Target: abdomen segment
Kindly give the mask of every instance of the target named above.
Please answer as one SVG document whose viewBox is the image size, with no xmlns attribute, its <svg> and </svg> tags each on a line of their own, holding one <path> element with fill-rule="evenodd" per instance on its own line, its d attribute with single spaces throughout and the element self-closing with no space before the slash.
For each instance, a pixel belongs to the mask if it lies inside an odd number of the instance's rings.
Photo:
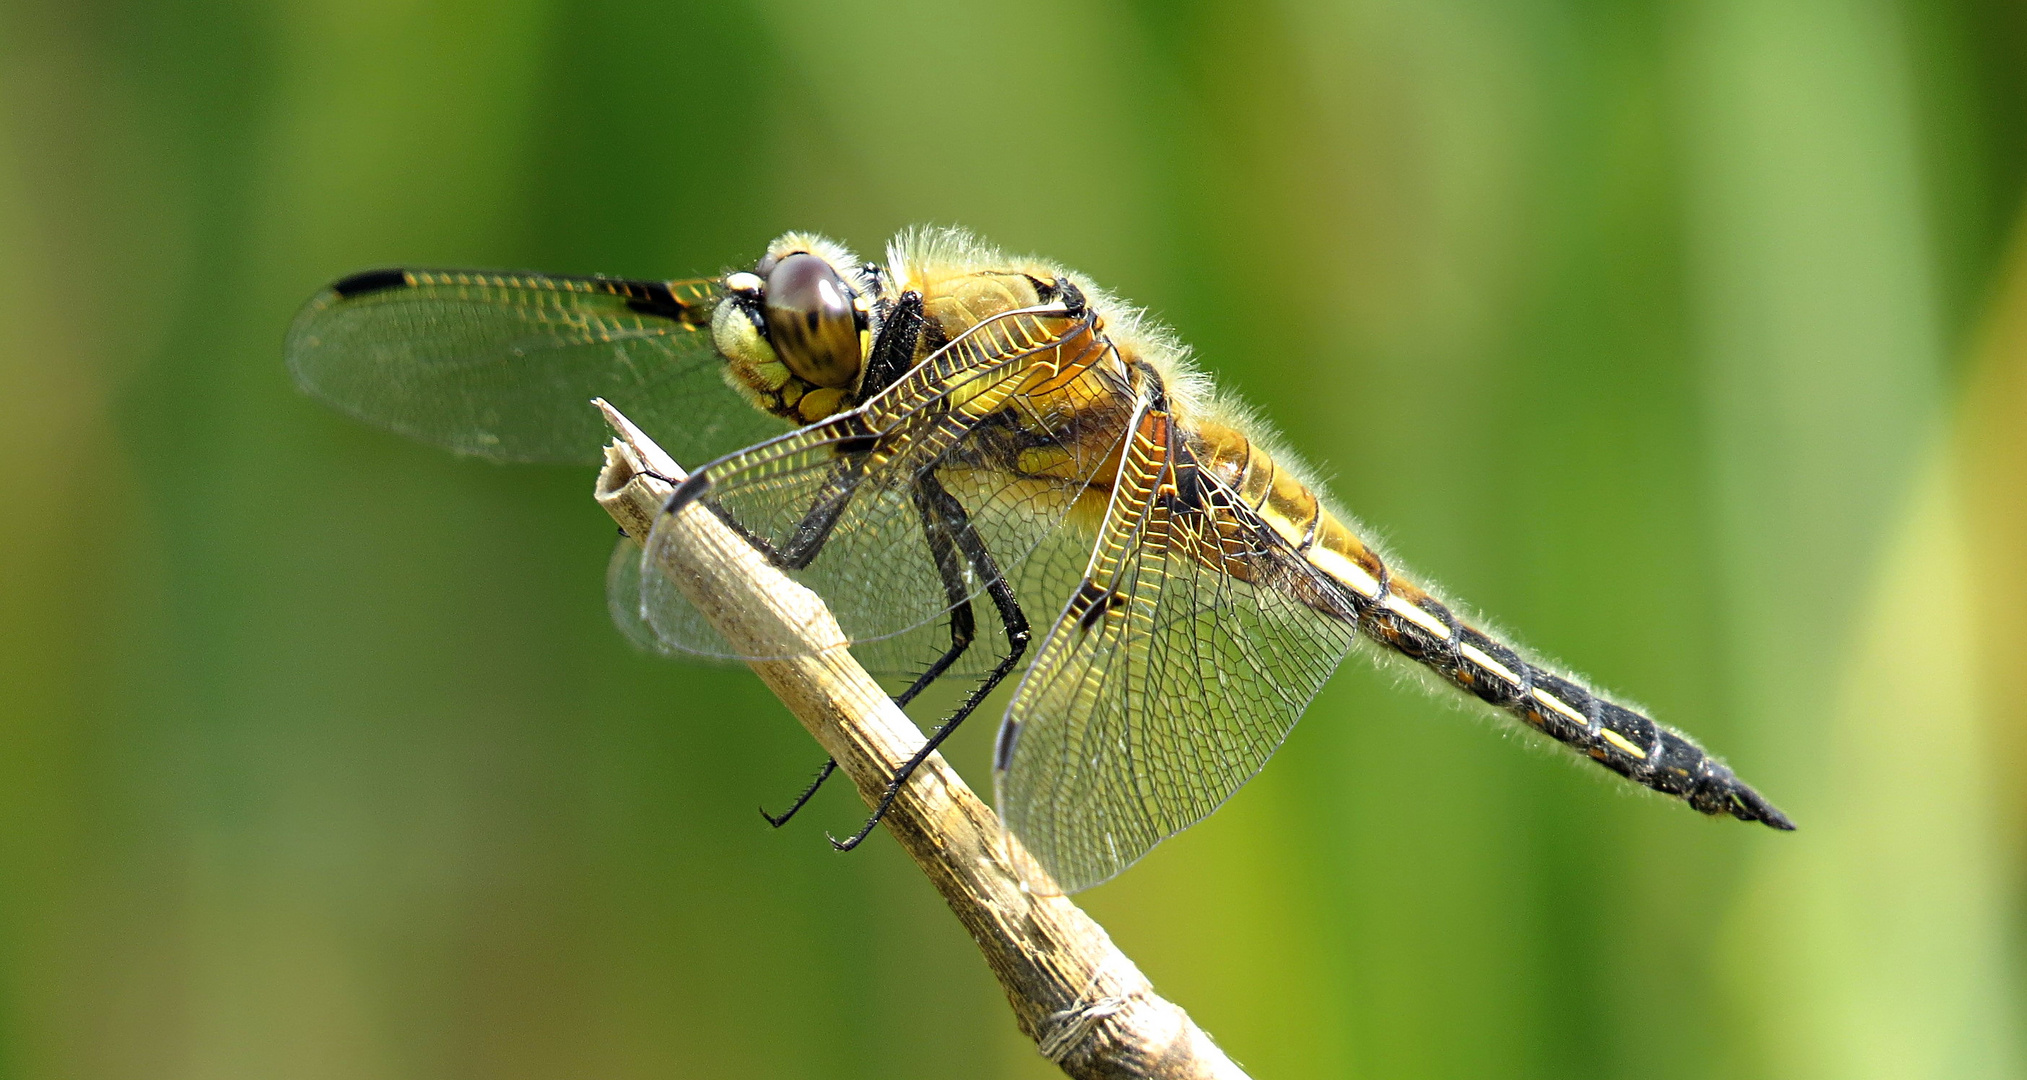
<svg viewBox="0 0 2027 1080">
<path fill-rule="evenodd" d="M 1313 492 L 1277 466 L 1272 457 L 1234 429 L 1208 423 L 1200 427 L 1198 456 L 1316 569 L 1343 589 L 1366 637 L 1427 667 L 1446 681 L 1482 699 L 1628 779 L 1683 800 L 1707 815 L 1725 814 L 1789 831 L 1794 823 L 1691 739 L 1629 707 L 1604 699 L 1573 678 L 1551 672 L 1490 635 L 1456 618 L 1441 601 L 1397 575 L 1321 504 Z"/>
</svg>

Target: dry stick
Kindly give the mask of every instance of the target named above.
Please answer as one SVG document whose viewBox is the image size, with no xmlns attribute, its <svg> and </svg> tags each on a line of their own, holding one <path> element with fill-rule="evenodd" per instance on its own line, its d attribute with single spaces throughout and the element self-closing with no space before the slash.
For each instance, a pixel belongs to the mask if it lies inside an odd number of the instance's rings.
<svg viewBox="0 0 2027 1080">
<path fill-rule="evenodd" d="M 1240 1070 L 1179 1007 L 1163 999 L 1097 923 L 1063 895 L 1042 895 L 1023 886 L 1019 866 L 1040 877 L 1019 845 L 942 757 L 934 753 L 921 764 L 883 820 L 967 928 L 1008 996 L 1021 1030 L 1070 1076 L 1081 1078 L 1245 1078 Z M 747 655 L 794 655 L 791 659 L 752 661 L 750 666 L 840 765 L 870 806 L 879 798 L 896 768 L 924 743 L 920 732 L 846 650 L 839 626 L 818 596 L 786 577 L 713 515 L 694 504 L 667 527 L 678 530 L 675 543 L 657 545 L 658 567 L 733 645 Z M 684 474 L 665 452 L 604 401 L 596 402 L 619 437 L 608 446 L 595 497 L 632 539 L 643 542 L 672 488 L 654 474 L 680 480 Z"/>
</svg>

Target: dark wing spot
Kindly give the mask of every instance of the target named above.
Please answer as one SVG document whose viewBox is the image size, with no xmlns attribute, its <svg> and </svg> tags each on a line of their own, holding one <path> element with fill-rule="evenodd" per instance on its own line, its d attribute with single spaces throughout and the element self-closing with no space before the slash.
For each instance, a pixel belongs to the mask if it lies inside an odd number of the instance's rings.
<svg viewBox="0 0 2027 1080">
<path fill-rule="evenodd" d="M 1105 589 L 1087 580 L 1080 588 L 1076 602 L 1088 605 L 1078 618 L 1079 631 L 1089 632 L 1110 612 L 1126 605 L 1128 601 L 1126 596 L 1118 592 Z"/>
<path fill-rule="evenodd" d="M 1008 721 L 1000 728 L 995 742 L 994 763 L 994 771 L 1005 772 L 1010 766 L 1011 758 L 1021 726 L 1016 722 Z"/>
<path fill-rule="evenodd" d="M 407 272 L 401 269 L 376 269 L 350 275 L 333 284 L 330 288 L 341 298 L 350 299 L 376 292 L 409 286 Z"/>
<path fill-rule="evenodd" d="M 673 490 L 664 505 L 662 513 L 671 514 L 694 502 L 710 491 L 713 485 L 709 477 L 702 471 L 691 474 Z"/>
<path fill-rule="evenodd" d="M 617 279 L 601 279 L 600 284 L 614 294 L 625 297 L 628 309 L 639 314 L 663 317 L 695 328 L 708 327 L 710 314 L 677 298 L 666 283 Z"/>
</svg>

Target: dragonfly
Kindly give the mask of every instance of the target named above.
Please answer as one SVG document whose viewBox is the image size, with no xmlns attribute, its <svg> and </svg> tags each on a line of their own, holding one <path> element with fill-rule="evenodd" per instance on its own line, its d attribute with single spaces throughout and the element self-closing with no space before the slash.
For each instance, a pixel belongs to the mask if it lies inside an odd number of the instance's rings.
<svg viewBox="0 0 2027 1080">
<path fill-rule="evenodd" d="M 919 228 L 897 236 L 880 265 L 814 233 L 788 232 L 753 265 L 708 277 L 662 281 L 495 271 L 378 269 L 347 276 L 311 298 L 287 333 L 287 361 L 300 387 L 353 416 L 462 454 L 500 461 L 599 461 L 602 422 L 586 400 L 605 398 L 694 470 L 678 483 L 644 544 L 622 539 L 607 576 L 614 619 L 637 642 L 667 653 L 752 661 L 716 633 L 656 569 L 678 513 L 702 505 L 829 605 L 867 669 L 893 677 L 903 706 L 940 678 L 968 678 L 970 687 L 890 782 L 860 831 L 832 842 L 846 850 L 867 837 L 917 767 L 1005 680 L 1016 679 L 992 749 L 997 813 L 1053 889 L 1071 893 L 1111 879 L 1169 837 L 1210 815 L 1261 769 L 1343 659 L 1360 646 L 1410 659 L 1455 689 L 1626 779 L 1704 812 L 1791 831 L 1792 821 L 1692 739 L 1489 632 L 1378 551 L 1244 405 L 1213 387 L 1171 332 L 1083 276 L 1042 259 L 1007 256 L 959 230 Z M 784 824 L 836 769 L 830 761 L 788 809 L 768 820 Z"/>
</svg>

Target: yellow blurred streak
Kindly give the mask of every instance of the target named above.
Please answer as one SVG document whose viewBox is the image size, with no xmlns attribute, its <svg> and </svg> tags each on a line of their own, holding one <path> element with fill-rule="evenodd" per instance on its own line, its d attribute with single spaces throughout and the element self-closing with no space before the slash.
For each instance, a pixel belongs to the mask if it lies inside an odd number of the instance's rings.
<svg viewBox="0 0 2027 1080">
<path fill-rule="evenodd" d="M 1881 8 L 1832 0 L 1715 0 L 1699 7 L 1697 99 L 1704 127 L 1703 254 L 1723 559 L 1737 700 L 1749 736 L 1731 743 L 1793 813 L 1802 830 L 1778 844 L 1761 837 L 1724 946 L 1743 1039 L 1730 1072 L 1788 1079 L 1978 1080 L 2016 1075 L 2021 1063 L 2009 941 L 2012 892 L 1997 856 L 1999 789 L 1977 693 L 1979 635 L 1962 489 L 1947 457 L 1943 342 L 1906 30 Z"/>
<path fill-rule="evenodd" d="M 1990 312 L 1978 336 L 1963 399 L 1959 446 L 1972 575 L 1979 685 L 1992 735 L 1992 762 L 1996 775 L 2015 778 L 2027 774 L 2027 695 L 2022 692 L 2021 672 L 2027 667 L 2027 208 L 2024 209 L 1992 298 Z M 2001 786 L 2003 836 L 2015 886 L 2027 878 L 2027 784 L 2015 782 Z"/>
<path fill-rule="evenodd" d="M 2018 891 L 1997 855 L 2002 786 L 1980 697 L 1975 585 L 1963 491 L 1948 462 L 1933 453 L 1906 519 L 1894 526 L 1890 547 L 1867 589 L 1860 635 L 1828 693 L 1833 705 L 1829 723 L 1814 749 L 1822 785 L 1792 851 L 1765 851 L 1744 900 L 1749 914 L 1734 945 L 1763 1045 L 1765 1075 L 1806 1080 L 1814 1077 L 1957 1080 L 2017 1076 L 2022 1062 L 2009 926 Z"/>
<path fill-rule="evenodd" d="M 1812 747 L 1815 792 L 1796 851 L 1764 851 L 1745 895 L 1732 961 L 1754 1009 L 1766 1076 L 1959 1080 L 2016 1076 L 2024 1063 L 2014 921 L 2020 902 L 2019 840 L 2027 803 L 2017 782 L 2025 738 L 2017 672 L 2027 637 L 2027 575 L 2019 556 L 2027 547 L 2027 246 L 2017 242 L 1977 343 L 1958 430 L 1932 436 L 1906 512 L 1887 525 L 1888 546 L 1863 587 L 1857 638 L 1837 667 L 1828 724 Z"/>
</svg>

